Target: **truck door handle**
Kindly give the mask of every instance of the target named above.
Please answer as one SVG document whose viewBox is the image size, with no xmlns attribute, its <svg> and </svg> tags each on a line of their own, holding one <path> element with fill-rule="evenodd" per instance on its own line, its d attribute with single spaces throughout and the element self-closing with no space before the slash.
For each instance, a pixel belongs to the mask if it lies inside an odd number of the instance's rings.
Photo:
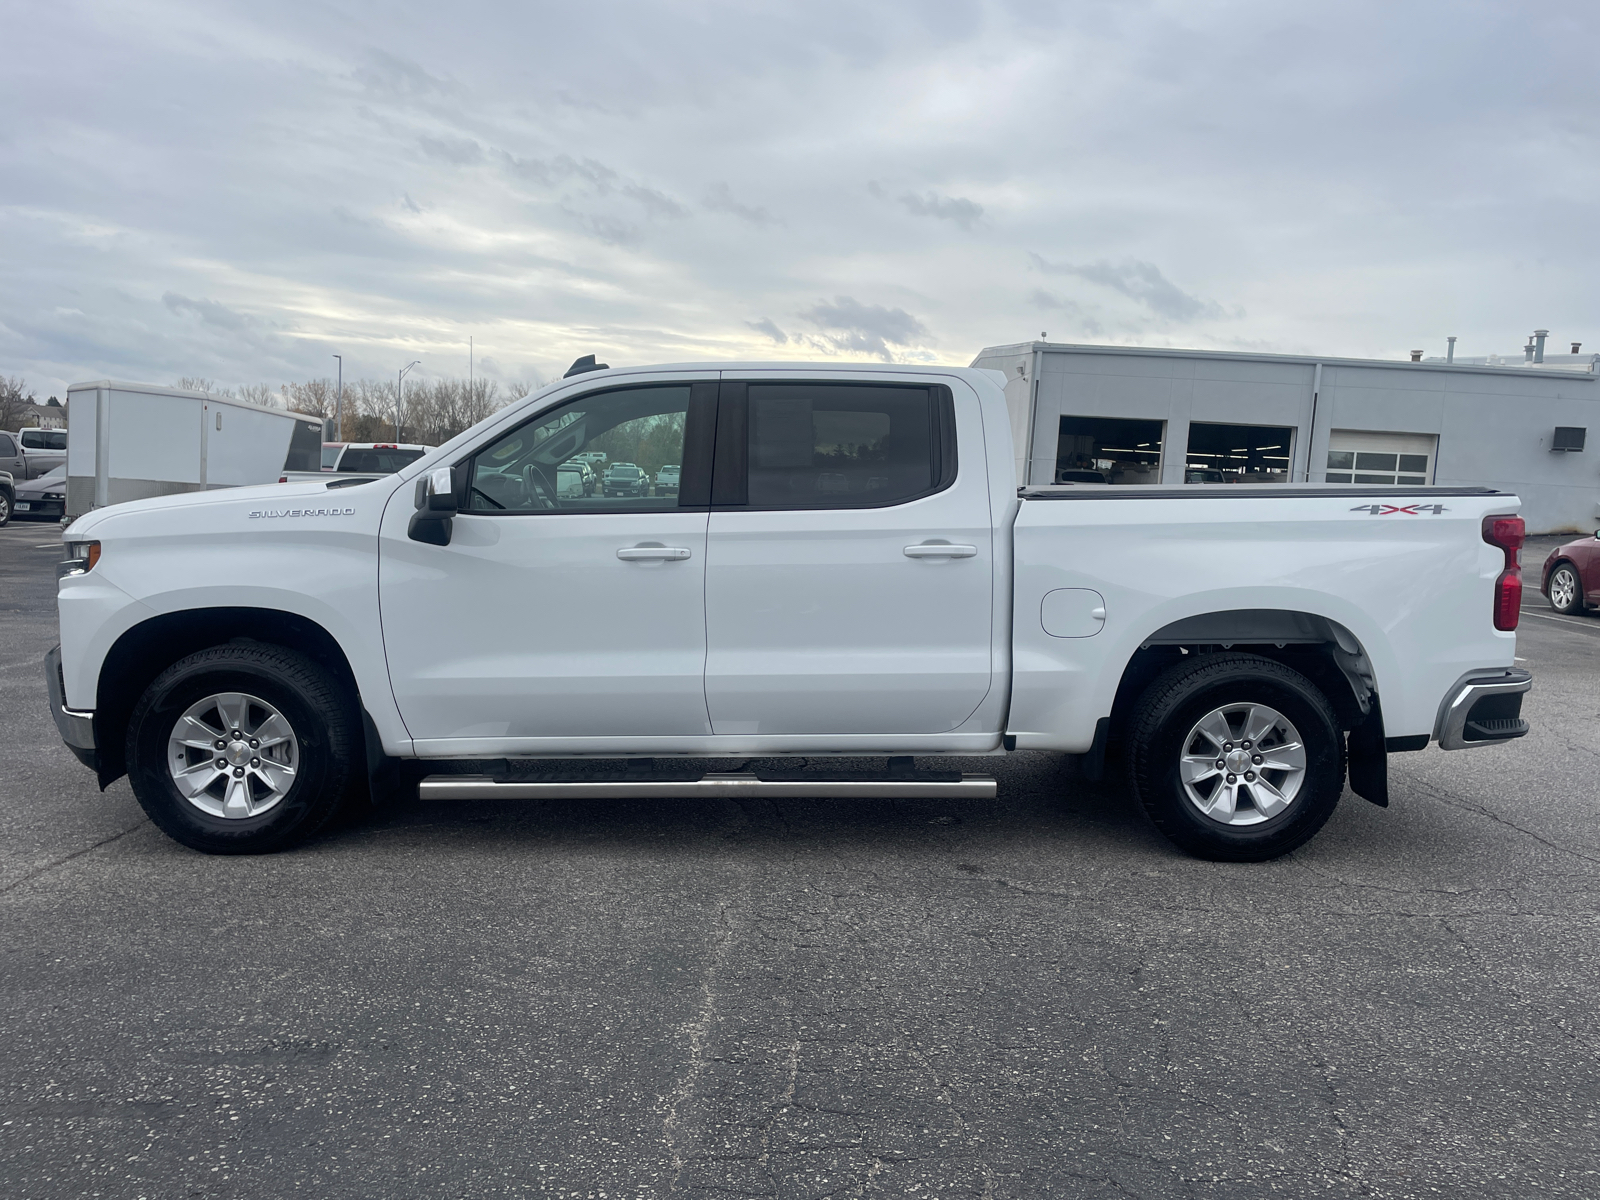
<svg viewBox="0 0 1600 1200">
<path fill-rule="evenodd" d="M 978 550 L 976 546 L 968 544 L 924 543 L 904 547 L 903 553 L 910 558 L 968 558 L 976 556 Z"/>
<path fill-rule="evenodd" d="M 626 561 L 647 560 L 685 560 L 691 558 L 691 549 L 684 547 L 672 547 L 656 545 L 643 545 L 631 547 L 619 548 L 616 552 L 616 558 Z"/>
</svg>

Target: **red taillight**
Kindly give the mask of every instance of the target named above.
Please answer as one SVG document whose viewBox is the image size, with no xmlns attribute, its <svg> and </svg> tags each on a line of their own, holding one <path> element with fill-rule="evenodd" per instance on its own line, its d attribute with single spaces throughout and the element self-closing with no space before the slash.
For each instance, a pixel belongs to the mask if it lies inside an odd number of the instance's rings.
<svg viewBox="0 0 1600 1200">
<path fill-rule="evenodd" d="M 282 475 L 278 481 L 280 483 L 284 483 L 288 482 L 287 475 Z"/>
<path fill-rule="evenodd" d="M 1525 540 L 1525 521 L 1519 516 L 1502 516 L 1486 516 L 1483 521 L 1482 532 L 1483 539 L 1486 543 L 1505 549 L 1508 553 L 1520 550 Z"/>
<path fill-rule="evenodd" d="M 1525 540 L 1525 521 L 1519 516 L 1492 515 L 1484 518 L 1482 526 L 1482 537 L 1486 543 L 1503 549 L 1505 557 L 1505 565 L 1495 584 L 1493 612 L 1494 627 L 1501 631 L 1514 631 L 1518 625 L 1522 592 L 1520 550 Z"/>
<path fill-rule="evenodd" d="M 1518 625 L 1522 592 L 1520 570 L 1508 569 L 1497 578 L 1494 605 L 1494 624 L 1496 629 L 1502 631 L 1514 631 Z"/>
</svg>

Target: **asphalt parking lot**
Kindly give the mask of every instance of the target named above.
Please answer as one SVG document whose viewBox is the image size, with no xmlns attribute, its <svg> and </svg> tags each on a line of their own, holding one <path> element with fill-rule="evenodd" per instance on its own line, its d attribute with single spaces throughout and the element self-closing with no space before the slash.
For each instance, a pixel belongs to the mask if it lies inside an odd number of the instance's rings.
<svg viewBox="0 0 1600 1200">
<path fill-rule="evenodd" d="M 998 803 L 393 803 L 369 820 L 277 857 L 209 859 L 170 842 L 146 821 L 123 780 L 103 794 L 55 735 L 39 662 L 54 640 L 55 526 L 15 522 L 0 534 L 0 1194 L 9 1197 L 1056 1197 L 1593 1197 L 1600 1193 L 1600 785 L 1600 618 L 1556 618 L 1530 586 L 1519 648 L 1537 683 L 1524 709 L 1535 731 L 1507 749 L 1393 756 L 1390 809 L 1347 796 L 1327 829 L 1305 849 L 1269 865 L 1220 865 L 1185 859 L 1147 828 L 1117 784 L 1085 785 L 1062 760 L 1040 754 L 972 763 L 1001 777 Z M 1525 552 L 1534 577 L 1548 544 Z"/>
</svg>

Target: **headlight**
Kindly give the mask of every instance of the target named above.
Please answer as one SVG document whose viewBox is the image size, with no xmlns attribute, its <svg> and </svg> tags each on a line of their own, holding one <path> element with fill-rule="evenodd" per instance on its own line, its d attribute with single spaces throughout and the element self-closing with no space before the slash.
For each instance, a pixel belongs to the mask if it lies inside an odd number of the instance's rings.
<svg viewBox="0 0 1600 1200">
<path fill-rule="evenodd" d="M 57 569 L 58 578 L 86 573 L 94 568 L 98 561 L 101 553 L 101 544 L 97 541 L 66 543 L 68 558 L 59 563 Z"/>
<path fill-rule="evenodd" d="M 64 499 L 64 493 L 55 493 L 45 492 L 41 498 L 47 501 L 60 501 Z"/>
</svg>

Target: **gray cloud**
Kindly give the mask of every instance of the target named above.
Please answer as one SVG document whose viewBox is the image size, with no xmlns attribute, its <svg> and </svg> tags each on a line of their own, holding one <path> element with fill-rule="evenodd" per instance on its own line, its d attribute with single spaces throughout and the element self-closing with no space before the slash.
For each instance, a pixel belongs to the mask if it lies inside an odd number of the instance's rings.
<svg viewBox="0 0 1600 1200">
<path fill-rule="evenodd" d="M 457 165 L 468 165 L 482 161 L 484 153 L 478 142 L 470 138 L 447 136 L 441 137 L 419 136 L 418 142 L 425 153 L 434 158 Z"/>
<path fill-rule="evenodd" d="M 197 317 L 207 324 L 235 332 L 244 330 L 252 324 L 249 318 L 218 302 L 206 299 L 195 300 L 169 290 L 162 297 L 162 301 L 169 310 L 176 314 L 187 314 Z"/>
<path fill-rule="evenodd" d="M 907 347 L 921 342 L 928 337 L 928 331 L 919 320 L 902 309 L 861 303 L 849 296 L 836 296 L 833 302 L 821 302 L 799 315 L 825 332 L 825 339 L 835 350 L 845 352 L 855 351 L 869 353 L 887 362 L 895 361 L 891 346 Z"/>
<path fill-rule="evenodd" d="M 611 194 L 621 178 L 617 171 L 588 157 L 576 158 L 566 154 L 559 154 L 549 159 L 523 158 L 505 151 L 498 151 L 498 155 L 513 174 L 526 180 L 548 186 L 556 186 L 570 182 L 576 182 L 601 195 Z"/>
<path fill-rule="evenodd" d="M 638 203 L 652 216 L 674 218 L 682 218 L 689 216 L 689 210 L 681 204 L 657 190 L 639 185 L 627 185 L 622 190 L 622 194 Z"/>
<path fill-rule="evenodd" d="M 372 48 L 366 52 L 366 63 L 351 72 L 351 77 L 369 91 L 393 98 L 416 99 L 434 96 L 453 96 L 461 91 L 459 85 L 431 74 L 418 63 L 399 57 L 381 49 Z"/>
<path fill-rule="evenodd" d="M 951 221 L 966 230 L 973 230 L 983 217 L 984 209 L 978 203 L 964 198 L 943 196 L 931 191 L 921 195 L 908 192 L 898 197 L 898 202 L 915 215 L 932 217 Z"/>
<path fill-rule="evenodd" d="M 728 183 L 723 182 L 713 184 L 708 188 L 701 205 L 709 211 L 728 213 L 756 225 L 766 225 L 775 223 L 775 219 L 766 208 L 743 204 L 735 199 Z"/>
<path fill-rule="evenodd" d="M 1104 328 L 1099 320 L 1087 309 L 1076 301 L 1058 296 L 1043 289 L 1035 289 L 1029 293 L 1028 300 L 1034 307 L 1053 311 L 1068 319 L 1083 336 L 1100 337 L 1104 335 Z"/>
<path fill-rule="evenodd" d="M 746 321 L 745 324 L 750 328 L 770 338 L 775 344 L 786 344 L 789 340 L 789 336 L 769 318 L 764 317 L 757 321 Z"/>
<path fill-rule="evenodd" d="M 620 247 L 634 247 L 643 240 L 643 233 L 638 226 L 605 213 L 580 211 L 563 206 L 563 210 L 573 222 L 591 236 L 604 243 Z"/>
<path fill-rule="evenodd" d="M 1085 265 L 1059 264 L 1050 262 L 1030 251 L 1030 257 L 1037 269 L 1045 273 L 1072 275 L 1119 293 L 1144 305 L 1157 315 L 1175 320 L 1218 319 L 1229 315 L 1218 303 L 1187 294 L 1166 278 L 1155 264 L 1131 259 L 1115 265 L 1104 261 Z"/>
</svg>

